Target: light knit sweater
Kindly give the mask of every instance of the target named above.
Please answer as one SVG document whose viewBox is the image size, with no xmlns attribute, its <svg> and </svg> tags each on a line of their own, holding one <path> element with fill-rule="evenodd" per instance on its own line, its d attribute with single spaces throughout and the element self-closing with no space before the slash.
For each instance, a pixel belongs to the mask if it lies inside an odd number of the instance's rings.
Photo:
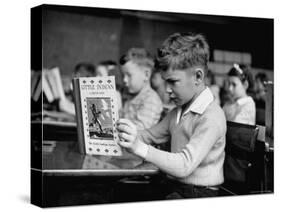
<svg viewBox="0 0 281 212">
<path fill-rule="evenodd" d="M 224 180 L 223 175 L 223 166 L 225 154 L 224 150 L 225 146 L 226 122 L 223 110 L 215 102 L 212 93 L 207 87 L 196 99 L 190 106 L 187 111 L 182 112 L 180 108 L 176 108 L 169 113 L 160 123 L 149 129 L 139 132 L 139 138 L 148 144 L 154 143 L 159 144 L 165 142 L 171 141 L 171 153 L 159 150 L 149 145 L 145 160 L 158 166 L 161 170 L 182 183 L 203 186 L 213 186 L 221 184 Z"/>
</svg>

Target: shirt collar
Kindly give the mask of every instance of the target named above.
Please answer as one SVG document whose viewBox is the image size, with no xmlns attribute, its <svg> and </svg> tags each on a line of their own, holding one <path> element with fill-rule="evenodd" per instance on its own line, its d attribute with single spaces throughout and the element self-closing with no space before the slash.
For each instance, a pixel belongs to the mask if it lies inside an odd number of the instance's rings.
<svg viewBox="0 0 281 212">
<path fill-rule="evenodd" d="M 214 97 L 211 91 L 207 86 L 199 95 L 189 107 L 185 112 L 184 110 L 182 117 L 188 113 L 190 111 L 194 112 L 195 113 L 201 114 L 205 111 L 207 107 L 214 99 Z M 180 115 L 182 111 L 181 107 L 178 107 L 178 117 L 177 119 L 179 120 Z"/>
<path fill-rule="evenodd" d="M 244 97 L 240 98 L 236 101 L 238 105 L 242 105 L 250 101 L 251 101 L 251 97 L 249 96 Z"/>
</svg>

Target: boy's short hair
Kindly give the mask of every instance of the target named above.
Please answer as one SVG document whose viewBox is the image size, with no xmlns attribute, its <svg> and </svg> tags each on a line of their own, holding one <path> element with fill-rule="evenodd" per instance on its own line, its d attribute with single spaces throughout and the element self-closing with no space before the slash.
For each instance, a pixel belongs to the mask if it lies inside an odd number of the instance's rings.
<svg viewBox="0 0 281 212">
<path fill-rule="evenodd" d="M 192 67 L 199 66 L 203 68 L 205 75 L 208 71 L 209 51 L 209 46 L 206 39 L 202 34 L 188 33 L 175 33 L 168 37 L 164 42 L 162 46 L 158 50 L 156 62 L 156 68 L 165 71 L 171 68 L 173 70 L 177 69 L 182 70 Z"/>
<path fill-rule="evenodd" d="M 137 65 L 149 68 L 151 70 L 153 70 L 154 66 L 154 61 L 151 55 L 146 49 L 142 48 L 132 48 L 128 50 L 127 53 L 120 58 L 120 65 L 124 65 L 129 61 L 131 61 L 137 64 Z"/>
</svg>

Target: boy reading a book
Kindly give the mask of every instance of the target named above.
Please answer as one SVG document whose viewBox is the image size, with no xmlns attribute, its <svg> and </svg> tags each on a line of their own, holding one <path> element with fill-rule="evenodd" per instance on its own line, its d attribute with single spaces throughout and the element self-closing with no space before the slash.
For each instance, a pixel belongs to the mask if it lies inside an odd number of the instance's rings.
<svg viewBox="0 0 281 212">
<path fill-rule="evenodd" d="M 122 117 L 128 119 L 139 129 L 145 129 L 150 127 L 154 125 L 159 121 L 162 110 L 162 102 L 160 98 L 156 92 L 151 88 L 150 81 L 151 73 L 154 66 L 154 62 L 151 56 L 145 49 L 141 48 L 131 48 L 125 55 L 121 57 L 120 61 L 124 84 L 131 96 L 125 103 L 121 114 L 119 115 Z"/>
<path fill-rule="evenodd" d="M 184 198 L 216 196 L 218 193 L 218 185 L 222 184 L 224 180 L 223 175 L 223 166 L 225 154 L 224 150 L 225 144 L 226 122 L 223 110 L 215 103 L 214 98 L 209 88 L 204 85 L 204 78 L 208 69 L 207 65 L 209 57 L 209 48 L 208 44 L 203 36 L 199 34 L 181 34 L 177 33 L 172 35 L 164 42 L 162 47 L 158 50 L 157 63 L 162 71 L 162 76 L 166 83 L 166 90 L 177 107 L 167 114 L 167 115 L 161 122 L 149 129 L 141 131 L 137 131 L 135 124 L 125 118 L 118 121 L 118 126 L 120 141 L 120 145 L 135 154 L 154 164 L 162 171 L 167 174 L 163 185 L 159 187 L 166 198 Z M 150 145 L 161 143 L 171 141 L 171 152 L 162 151 Z"/>
</svg>

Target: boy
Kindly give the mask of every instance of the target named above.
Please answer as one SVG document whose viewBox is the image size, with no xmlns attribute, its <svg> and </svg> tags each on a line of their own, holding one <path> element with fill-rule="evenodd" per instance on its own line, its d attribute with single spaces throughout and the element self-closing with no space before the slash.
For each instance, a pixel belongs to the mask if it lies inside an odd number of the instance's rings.
<svg viewBox="0 0 281 212">
<path fill-rule="evenodd" d="M 121 57 L 120 61 L 124 84 L 128 91 L 130 95 L 132 95 L 130 99 L 125 102 L 123 110 L 121 116 L 129 120 L 136 125 L 137 129 L 144 129 L 149 128 L 158 123 L 162 110 L 162 103 L 160 98 L 156 92 L 151 88 L 150 83 L 150 79 L 152 70 L 154 66 L 153 60 L 149 54 L 145 49 L 141 48 L 131 48 L 125 55 Z"/>
<path fill-rule="evenodd" d="M 204 78 L 208 69 L 207 65 L 209 58 L 209 47 L 204 37 L 199 34 L 181 34 L 177 33 L 172 35 L 164 42 L 162 47 L 158 50 L 157 64 L 162 71 L 162 76 L 166 83 L 166 90 L 177 107 L 167 114 L 167 115 L 161 122 L 149 129 L 138 132 L 134 124 L 128 120 L 124 119 L 119 119 L 118 126 L 120 141 L 120 145 L 135 154 L 154 164 L 162 171 L 169 175 L 164 184 L 159 187 L 165 190 L 159 192 L 164 193 L 166 198 L 179 198 L 217 196 L 218 192 L 218 185 L 222 184 L 224 180 L 223 175 L 223 166 L 225 154 L 224 150 L 225 144 L 226 122 L 224 114 L 221 108 L 215 103 L 214 98 L 209 88 L 204 85 Z M 171 153 L 156 149 L 150 145 L 154 143 L 159 144 L 167 141 L 171 141 Z"/>
</svg>

